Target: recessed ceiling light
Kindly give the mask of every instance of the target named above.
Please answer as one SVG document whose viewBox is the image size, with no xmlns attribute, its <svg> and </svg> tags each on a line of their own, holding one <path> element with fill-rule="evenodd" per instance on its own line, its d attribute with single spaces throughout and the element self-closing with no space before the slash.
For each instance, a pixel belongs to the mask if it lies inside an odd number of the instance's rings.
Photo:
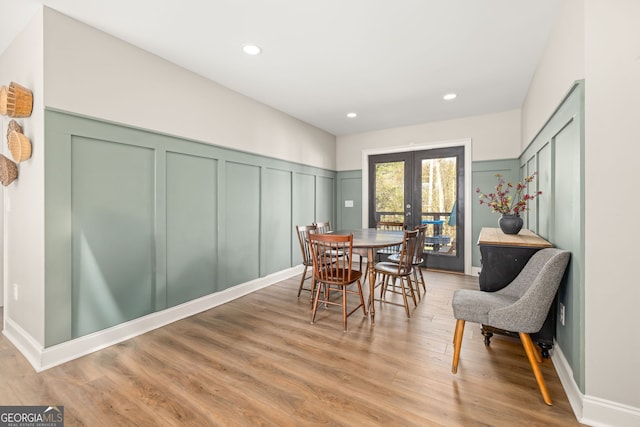
<svg viewBox="0 0 640 427">
<path fill-rule="evenodd" d="M 251 55 L 257 55 L 261 53 L 261 49 L 259 46 L 251 44 L 247 44 L 243 46 L 243 50 L 246 54 Z"/>
<path fill-rule="evenodd" d="M 357 113 L 353 112 L 349 112 L 351 113 L 347 113 L 347 117 L 349 118 L 353 118 L 357 117 Z"/>
<path fill-rule="evenodd" d="M 456 98 L 457 96 L 457 94 L 453 93 L 448 93 L 450 94 L 445 94 L 443 97 L 444 100 L 452 100 Z"/>
</svg>

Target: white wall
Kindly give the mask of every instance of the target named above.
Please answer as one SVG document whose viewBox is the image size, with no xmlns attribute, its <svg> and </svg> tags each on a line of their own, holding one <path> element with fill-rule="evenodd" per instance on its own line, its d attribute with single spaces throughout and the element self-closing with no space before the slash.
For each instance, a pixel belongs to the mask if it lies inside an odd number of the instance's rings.
<svg viewBox="0 0 640 427">
<path fill-rule="evenodd" d="M 584 78 L 584 25 L 583 0 L 563 0 L 555 27 L 545 49 L 531 83 L 522 107 L 522 151 L 532 141 L 561 102 L 574 82 Z"/>
<path fill-rule="evenodd" d="M 335 136 L 237 93 L 127 43 L 72 19 L 51 9 L 45 8 L 45 106 L 80 114 L 253 153 L 328 169 L 335 170 Z"/>
<path fill-rule="evenodd" d="M 637 328 L 640 323 L 640 290 L 637 268 L 639 250 L 640 230 L 633 221 L 627 226 L 622 219 L 629 211 L 634 218 L 638 204 L 636 199 L 638 163 L 640 156 L 640 3 L 636 0 L 618 0 L 610 1 L 586 0 L 585 5 L 585 76 L 586 208 L 586 299 L 585 303 L 586 341 L 586 393 L 592 397 L 635 407 L 637 420 L 640 424 L 640 345 Z M 612 221 L 607 230 L 603 229 L 603 217 L 607 212 L 612 213 Z M 592 417 L 585 407 L 585 416 Z"/>
<path fill-rule="evenodd" d="M 472 139 L 472 161 L 516 158 L 521 154 L 520 143 L 520 110 L 511 110 L 505 112 L 423 124 L 337 137 L 337 171 L 356 170 L 362 169 L 362 151 L 371 149 L 404 146 L 413 144 L 440 143 L 444 141 Z"/>
<path fill-rule="evenodd" d="M 585 78 L 585 208 L 585 392 L 576 411 L 582 422 L 592 425 L 632 426 L 640 423 L 640 347 L 637 330 L 640 319 L 638 304 L 640 297 L 636 268 L 640 229 L 617 218 L 627 212 L 635 213 L 635 173 L 640 155 L 640 38 L 640 3 L 636 0 L 564 0 L 556 29 L 539 65 L 522 109 L 523 145 L 527 144 L 553 112 L 573 81 Z M 615 217 L 603 229 L 603 217 Z"/>
<path fill-rule="evenodd" d="M 6 294 L 4 317 L 6 330 L 7 322 L 22 329 L 41 346 L 44 342 L 44 141 L 42 54 L 43 50 L 42 23 L 42 13 L 38 12 L 11 44 L 0 56 L 0 84 L 8 85 L 12 80 L 32 90 L 34 100 L 33 113 L 29 118 L 16 118 L 32 145 L 32 158 L 19 164 L 19 178 L 4 189 L 4 274 Z M 6 131 L 10 118 L 2 116 L 1 140 L 6 141 Z M 18 284 L 18 301 L 13 300 L 13 284 Z M 4 142 L 0 151 L 8 157 L 12 158 Z"/>
</svg>

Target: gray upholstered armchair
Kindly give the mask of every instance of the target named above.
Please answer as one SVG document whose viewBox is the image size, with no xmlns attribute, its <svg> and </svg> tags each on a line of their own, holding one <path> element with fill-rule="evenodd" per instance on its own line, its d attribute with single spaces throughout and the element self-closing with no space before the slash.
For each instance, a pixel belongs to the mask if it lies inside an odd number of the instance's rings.
<svg viewBox="0 0 640 427">
<path fill-rule="evenodd" d="M 454 338 L 454 353 L 452 367 L 453 374 L 457 373 L 465 321 L 479 323 L 501 329 L 518 333 L 532 368 L 545 403 L 551 406 L 551 400 L 545 383 L 538 365 L 541 361 L 541 357 L 536 351 L 529 334 L 537 332 L 541 329 L 562 279 L 570 257 L 570 252 L 554 248 L 547 248 L 536 252 L 516 278 L 504 288 L 495 292 L 488 292 L 476 290 L 455 290 L 452 302 L 454 316 L 457 320 Z"/>
</svg>

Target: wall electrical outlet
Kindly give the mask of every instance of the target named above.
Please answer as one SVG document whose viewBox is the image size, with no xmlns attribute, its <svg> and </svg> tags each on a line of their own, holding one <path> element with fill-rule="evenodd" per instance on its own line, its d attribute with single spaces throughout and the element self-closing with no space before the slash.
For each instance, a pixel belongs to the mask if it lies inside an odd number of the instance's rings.
<svg viewBox="0 0 640 427">
<path fill-rule="evenodd" d="M 13 284 L 13 297 L 14 301 L 18 301 L 18 284 Z"/>
<path fill-rule="evenodd" d="M 566 325 L 565 324 L 565 306 L 563 303 L 559 303 L 559 319 L 562 326 Z"/>
</svg>

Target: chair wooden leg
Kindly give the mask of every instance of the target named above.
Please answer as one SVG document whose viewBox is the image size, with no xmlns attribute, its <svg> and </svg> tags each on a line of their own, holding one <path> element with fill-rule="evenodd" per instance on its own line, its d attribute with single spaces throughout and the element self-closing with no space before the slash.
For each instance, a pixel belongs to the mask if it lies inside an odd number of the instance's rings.
<svg viewBox="0 0 640 427">
<path fill-rule="evenodd" d="M 343 317 L 343 324 L 344 332 L 347 332 L 347 316 L 348 318 L 347 311 L 347 293 L 346 284 L 345 286 L 341 286 L 342 291 L 342 295 Z"/>
<path fill-rule="evenodd" d="M 311 290 L 310 305 L 313 306 L 314 297 L 316 285 L 316 281 L 315 276 L 312 275 L 311 280 Z"/>
<path fill-rule="evenodd" d="M 418 270 L 420 277 L 420 279 L 425 296 L 426 296 L 426 286 L 424 277 L 422 271 L 422 270 L 419 265 L 417 269 Z"/>
<path fill-rule="evenodd" d="M 383 275 L 383 277 L 381 281 L 381 284 L 380 299 L 384 299 L 388 285 L 389 281 L 389 276 L 387 275 Z"/>
<path fill-rule="evenodd" d="M 304 269 L 300 283 L 298 293 L 298 295 L 296 296 L 300 297 L 301 293 L 302 289 L 303 291 L 303 286 L 306 279 L 306 277 L 308 266 L 306 265 L 305 264 Z M 313 292 L 312 295 L 313 297 Z"/>
<path fill-rule="evenodd" d="M 412 299 L 414 303 L 414 307 L 417 307 L 417 302 L 416 298 L 415 293 L 411 279 L 411 275 L 407 275 L 406 278 L 407 284 L 411 294 Z M 401 277 L 401 285 L 403 279 Z"/>
<path fill-rule="evenodd" d="M 421 292 L 419 286 L 418 278 L 417 277 L 416 266 L 413 266 L 413 270 L 411 276 L 410 274 L 411 279 L 410 282 L 413 288 L 414 288 L 414 292 L 417 294 L 418 300 L 419 301 L 421 301 Z"/>
<path fill-rule="evenodd" d="M 358 281 L 357 284 L 359 295 L 361 306 L 362 306 L 363 314 L 365 317 L 367 314 L 367 310 L 365 304 L 364 297 L 362 289 L 362 285 L 360 281 Z"/>
<path fill-rule="evenodd" d="M 407 296 L 403 278 L 400 278 L 401 284 L 402 295 L 404 303 L 404 305 L 407 317 L 410 318 L 410 311 L 409 309 Z M 407 277 L 408 283 L 409 281 L 408 285 L 411 286 L 409 279 Z M 414 298 L 414 303 L 415 301 L 415 296 Z"/>
<path fill-rule="evenodd" d="M 313 299 L 313 303 L 311 319 L 311 324 L 315 323 L 314 322 L 317 310 L 321 289 L 323 287 L 321 283 L 319 283 L 315 292 L 315 296 Z"/>
<path fill-rule="evenodd" d="M 463 334 L 465 325 L 465 320 L 457 319 L 456 326 L 454 334 L 454 354 L 453 358 L 451 371 L 456 375 L 458 367 Z"/>
<path fill-rule="evenodd" d="M 528 333 L 519 333 L 520 338 L 528 358 L 533 371 L 541 393 L 544 401 L 548 405 L 552 405 L 552 402 L 537 360 L 535 354 L 535 349 L 530 337 Z"/>
<path fill-rule="evenodd" d="M 538 351 L 538 348 L 536 348 L 535 344 L 532 344 L 533 352 L 535 356 L 536 360 L 538 364 L 542 363 L 542 357 L 540 351 Z"/>
</svg>

